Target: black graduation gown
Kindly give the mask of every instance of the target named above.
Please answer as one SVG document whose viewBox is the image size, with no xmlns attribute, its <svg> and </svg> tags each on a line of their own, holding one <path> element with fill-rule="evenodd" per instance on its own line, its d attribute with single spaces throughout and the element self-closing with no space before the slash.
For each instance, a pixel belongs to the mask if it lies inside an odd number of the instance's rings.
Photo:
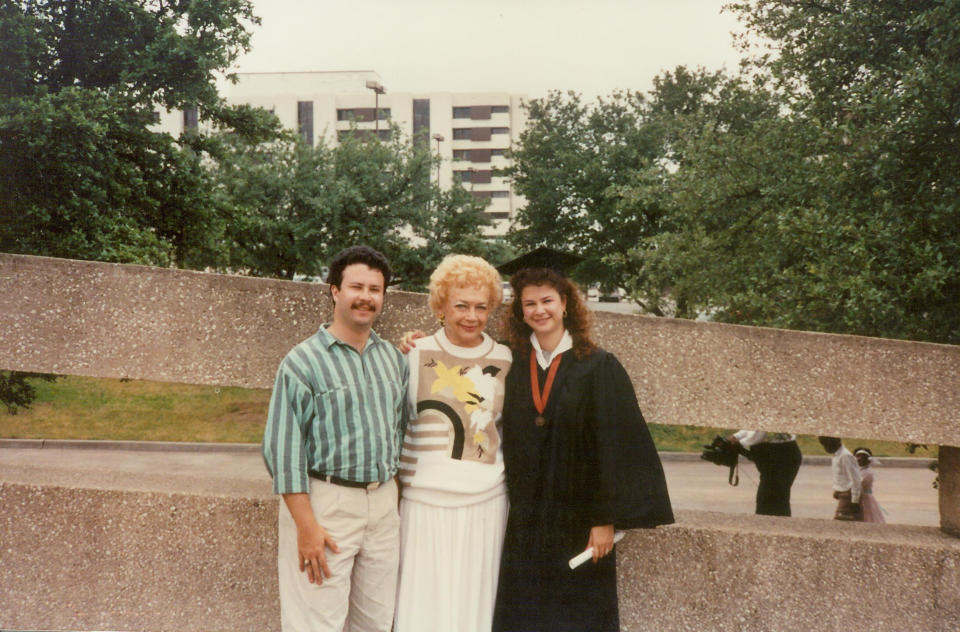
<svg viewBox="0 0 960 632">
<path fill-rule="evenodd" d="M 567 560 L 585 549 L 592 526 L 614 524 L 617 529 L 653 527 L 674 522 L 661 464 L 625 370 L 613 355 L 599 348 L 585 358 L 577 360 L 572 351 L 564 352 L 545 411 L 546 424 L 538 428 L 530 383 L 529 354 L 516 354 L 507 380 L 503 419 L 503 448 L 510 507 L 501 564 L 493 628 L 494 632 L 619 631 L 615 551 L 595 564 L 591 560 L 572 571 Z M 539 369 L 539 386 L 544 386 L 546 372 Z"/>
</svg>

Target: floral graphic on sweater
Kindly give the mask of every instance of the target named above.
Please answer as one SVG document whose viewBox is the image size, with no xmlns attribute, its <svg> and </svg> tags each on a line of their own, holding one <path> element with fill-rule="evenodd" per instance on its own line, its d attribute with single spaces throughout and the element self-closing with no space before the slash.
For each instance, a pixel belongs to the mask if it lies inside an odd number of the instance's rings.
<svg viewBox="0 0 960 632">
<path fill-rule="evenodd" d="M 446 415 L 452 417 L 451 413 L 457 411 L 455 418 L 450 419 L 451 423 L 460 424 L 462 430 L 454 429 L 459 442 L 460 431 L 471 445 L 464 445 L 460 451 L 455 444 L 452 456 L 461 459 L 464 453 L 468 453 L 478 460 L 487 460 L 483 457 L 498 446 L 491 440 L 491 435 L 496 436 L 498 444 L 499 434 L 496 429 L 493 410 L 501 384 L 496 378 L 501 369 L 492 365 L 486 367 L 457 365 L 447 367 L 442 361 L 432 360 L 424 367 L 433 369 L 435 378 L 430 385 L 429 392 L 438 399 L 436 409 L 445 411 Z M 460 419 L 459 409 L 466 413 L 467 419 Z"/>
</svg>

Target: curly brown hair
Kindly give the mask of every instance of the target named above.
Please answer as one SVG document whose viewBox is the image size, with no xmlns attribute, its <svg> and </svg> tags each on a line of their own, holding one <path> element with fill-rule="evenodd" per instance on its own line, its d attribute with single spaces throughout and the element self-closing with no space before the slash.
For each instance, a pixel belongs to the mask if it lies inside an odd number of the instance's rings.
<svg viewBox="0 0 960 632">
<path fill-rule="evenodd" d="M 564 326 L 573 339 L 573 352 L 578 359 L 588 356 L 597 346 L 591 338 L 592 316 L 581 293 L 574 283 L 556 271 L 546 268 L 527 268 L 516 272 L 510 279 L 514 297 L 509 307 L 506 322 L 510 345 L 516 351 L 529 353 L 531 348 L 530 337 L 532 330 L 524 321 L 521 300 L 523 288 L 532 285 L 540 286 L 547 285 L 556 290 L 566 303 L 566 313 L 564 317 Z"/>
</svg>

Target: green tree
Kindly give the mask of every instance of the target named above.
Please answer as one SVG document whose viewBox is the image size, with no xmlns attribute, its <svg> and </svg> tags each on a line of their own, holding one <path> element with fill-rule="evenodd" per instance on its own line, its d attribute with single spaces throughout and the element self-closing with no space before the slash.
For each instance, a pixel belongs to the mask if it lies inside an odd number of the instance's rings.
<svg viewBox="0 0 960 632">
<path fill-rule="evenodd" d="M 55 381 L 56 375 L 26 372 L 16 372 L 0 371 L 0 402 L 7 408 L 7 413 L 12 415 L 17 413 L 19 409 L 29 407 L 36 397 L 36 391 L 29 380 L 39 379 L 50 382 Z"/>
<path fill-rule="evenodd" d="M 697 180 L 686 181 L 682 177 L 701 159 L 694 141 L 703 141 L 703 147 L 711 147 L 709 139 L 713 133 L 738 134 L 753 127 L 755 121 L 776 118 L 780 105 L 768 92 L 739 77 L 732 77 L 723 72 L 711 72 L 701 69 L 691 71 L 682 65 L 671 71 L 664 71 L 653 79 L 654 87 L 647 96 L 647 111 L 645 124 L 659 140 L 657 159 L 616 189 L 627 212 L 636 204 L 660 209 L 661 219 L 656 231 L 651 231 L 626 250 L 604 257 L 606 264 L 624 269 L 626 278 L 624 284 L 642 307 L 653 314 L 695 317 L 702 310 L 689 286 L 694 279 L 704 287 L 711 288 L 720 278 L 709 278 L 713 269 L 690 270 L 688 260 L 677 266 L 673 265 L 677 257 L 667 258 L 673 251 L 666 247 L 688 220 L 683 212 L 688 208 L 676 202 L 686 196 L 689 188 L 700 186 Z M 729 175 L 736 180 L 739 176 L 734 170 Z M 698 218 L 696 210 L 691 209 L 694 218 Z"/>
<path fill-rule="evenodd" d="M 5 2 L 0 7 L 0 124 L 0 251 L 163 265 L 204 266 L 217 260 L 210 235 L 223 227 L 208 192 L 211 187 L 203 164 L 206 146 L 195 134 L 177 140 L 152 130 L 154 112 L 161 108 L 197 107 L 211 124 L 258 136 L 270 135 L 277 127 L 275 118 L 249 108 L 229 108 L 219 98 L 215 86 L 216 73 L 226 69 L 249 44 L 248 26 L 256 22 L 247 0 L 197 0 L 193 2 L 141 2 L 130 0 L 53 0 L 37 2 Z"/>
<path fill-rule="evenodd" d="M 314 148 L 304 144 L 292 134 L 284 134 L 281 138 L 263 143 L 250 143 L 233 135 L 224 138 L 224 149 L 214 167 L 217 197 L 224 216 L 230 218 L 224 232 L 226 268 L 257 276 L 291 279 L 297 274 L 312 276 L 318 275 L 329 250 L 329 231 L 323 220 L 328 216 L 331 152 L 322 144 Z"/>
<path fill-rule="evenodd" d="M 329 220 L 323 222 L 330 235 L 330 255 L 351 244 L 364 243 L 386 254 L 394 263 L 396 282 L 405 282 L 412 276 L 419 276 L 423 272 L 409 264 L 399 265 L 403 254 L 409 250 L 412 227 L 420 225 L 432 203 L 434 190 L 428 179 L 435 161 L 427 145 L 413 145 L 394 127 L 390 141 L 384 142 L 368 136 L 353 134 L 345 136 L 333 150 L 333 158 L 330 168 Z"/>
<path fill-rule="evenodd" d="M 543 244 L 574 252 L 586 258 L 577 271 L 583 281 L 599 281 L 607 287 L 624 286 L 646 312 L 661 315 L 670 311 L 669 298 L 675 280 L 664 274 L 653 274 L 643 254 L 645 249 L 657 250 L 657 236 L 673 231 L 675 219 L 665 206 L 670 192 L 671 174 L 687 162 L 686 120 L 705 113 L 723 130 L 739 130 L 777 108 L 745 83 L 721 73 L 680 67 L 657 76 L 650 94 L 616 93 L 593 104 L 584 104 L 577 94 L 552 93 L 545 99 L 532 102 L 529 107 L 530 122 L 513 153 L 515 164 L 510 171 L 516 186 L 529 202 L 518 214 L 519 228 L 510 236 L 516 245 L 527 248 Z"/>
<path fill-rule="evenodd" d="M 676 226 L 633 251 L 633 259 L 695 306 L 690 311 L 708 311 L 718 320 L 954 343 L 960 342 L 960 273 L 960 220 L 957 200 L 960 159 L 956 121 L 960 120 L 960 4 L 953 2 L 895 2 L 887 0 L 872 3 L 763 1 L 734 4 L 754 38 L 770 42 L 778 54 L 759 53 L 752 59 L 752 87 L 778 106 L 740 127 L 725 126 L 706 108 L 678 121 L 684 161 L 665 183 L 667 209 Z"/>
<path fill-rule="evenodd" d="M 658 130 L 647 124 L 648 106 L 641 94 L 618 92 L 593 104 L 584 104 L 577 93 L 552 92 L 544 99 L 534 100 L 527 106 L 529 121 L 512 153 L 513 165 L 508 171 L 518 192 L 528 200 L 517 216 L 517 226 L 510 239 L 520 249 L 546 245 L 582 255 L 585 259 L 576 272 L 582 280 L 598 281 L 609 287 L 623 285 L 626 275 L 632 272 L 629 261 L 618 267 L 605 264 L 605 256 L 625 252 L 643 238 L 660 231 L 663 217 L 658 204 L 639 199 L 623 200 L 621 188 L 659 159 L 662 142 Z"/>
<path fill-rule="evenodd" d="M 426 287 L 431 273 L 445 256 L 453 253 L 479 256 L 496 263 L 512 259 L 512 251 L 502 239 L 493 239 L 482 236 L 483 229 L 491 226 L 492 222 L 484 210 L 486 202 L 478 199 L 455 182 L 450 190 L 440 190 L 433 186 L 431 203 L 412 227 L 415 247 L 399 255 L 397 262 L 402 272 L 403 281 L 400 287 L 414 291 L 423 291 Z"/>
<path fill-rule="evenodd" d="M 780 115 L 756 120 L 748 128 L 732 132 L 718 124 L 710 113 L 702 111 L 677 121 L 679 150 L 685 155 L 685 160 L 661 182 L 662 202 L 673 223 L 669 229 L 639 244 L 627 254 L 645 274 L 636 284 L 649 283 L 648 292 L 662 292 L 665 299 L 675 304 L 673 314 L 686 318 L 709 312 L 717 320 L 805 328 L 786 314 L 787 296 L 796 296 L 827 232 L 824 220 L 829 216 L 826 189 L 817 187 L 825 177 L 822 161 L 810 158 L 822 140 L 815 129 Z M 822 318 L 809 302 L 798 302 L 799 312 L 811 321 Z"/>
<path fill-rule="evenodd" d="M 385 253 L 393 263 L 397 283 L 407 289 L 422 289 L 433 268 L 446 253 L 459 252 L 486 255 L 497 245 L 482 238 L 480 230 L 489 223 L 482 204 L 460 187 L 442 192 L 428 179 L 436 163 L 427 146 L 412 144 L 394 127 L 389 142 L 349 133 L 333 148 L 322 142 L 312 148 L 290 135 L 268 143 L 252 144 L 235 137 L 224 138 L 225 148 L 216 167 L 217 194 L 225 216 L 232 218 L 225 230 L 229 267 L 257 275 L 291 279 L 297 274 L 316 276 L 335 253 L 350 244 L 365 243 Z"/>
</svg>

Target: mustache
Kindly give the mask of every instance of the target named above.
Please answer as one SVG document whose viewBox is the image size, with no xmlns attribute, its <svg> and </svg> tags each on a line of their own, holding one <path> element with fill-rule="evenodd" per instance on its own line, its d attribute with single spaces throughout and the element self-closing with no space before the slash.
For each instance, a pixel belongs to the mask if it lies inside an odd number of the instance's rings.
<svg viewBox="0 0 960 632">
<path fill-rule="evenodd" d="M 365 308 L 375 312 L 377 311 L 376 306 L 373 302 L 361 300 L 356 300 L 351 305 L 351 309 L 356 309 Z"/>
</svg>

